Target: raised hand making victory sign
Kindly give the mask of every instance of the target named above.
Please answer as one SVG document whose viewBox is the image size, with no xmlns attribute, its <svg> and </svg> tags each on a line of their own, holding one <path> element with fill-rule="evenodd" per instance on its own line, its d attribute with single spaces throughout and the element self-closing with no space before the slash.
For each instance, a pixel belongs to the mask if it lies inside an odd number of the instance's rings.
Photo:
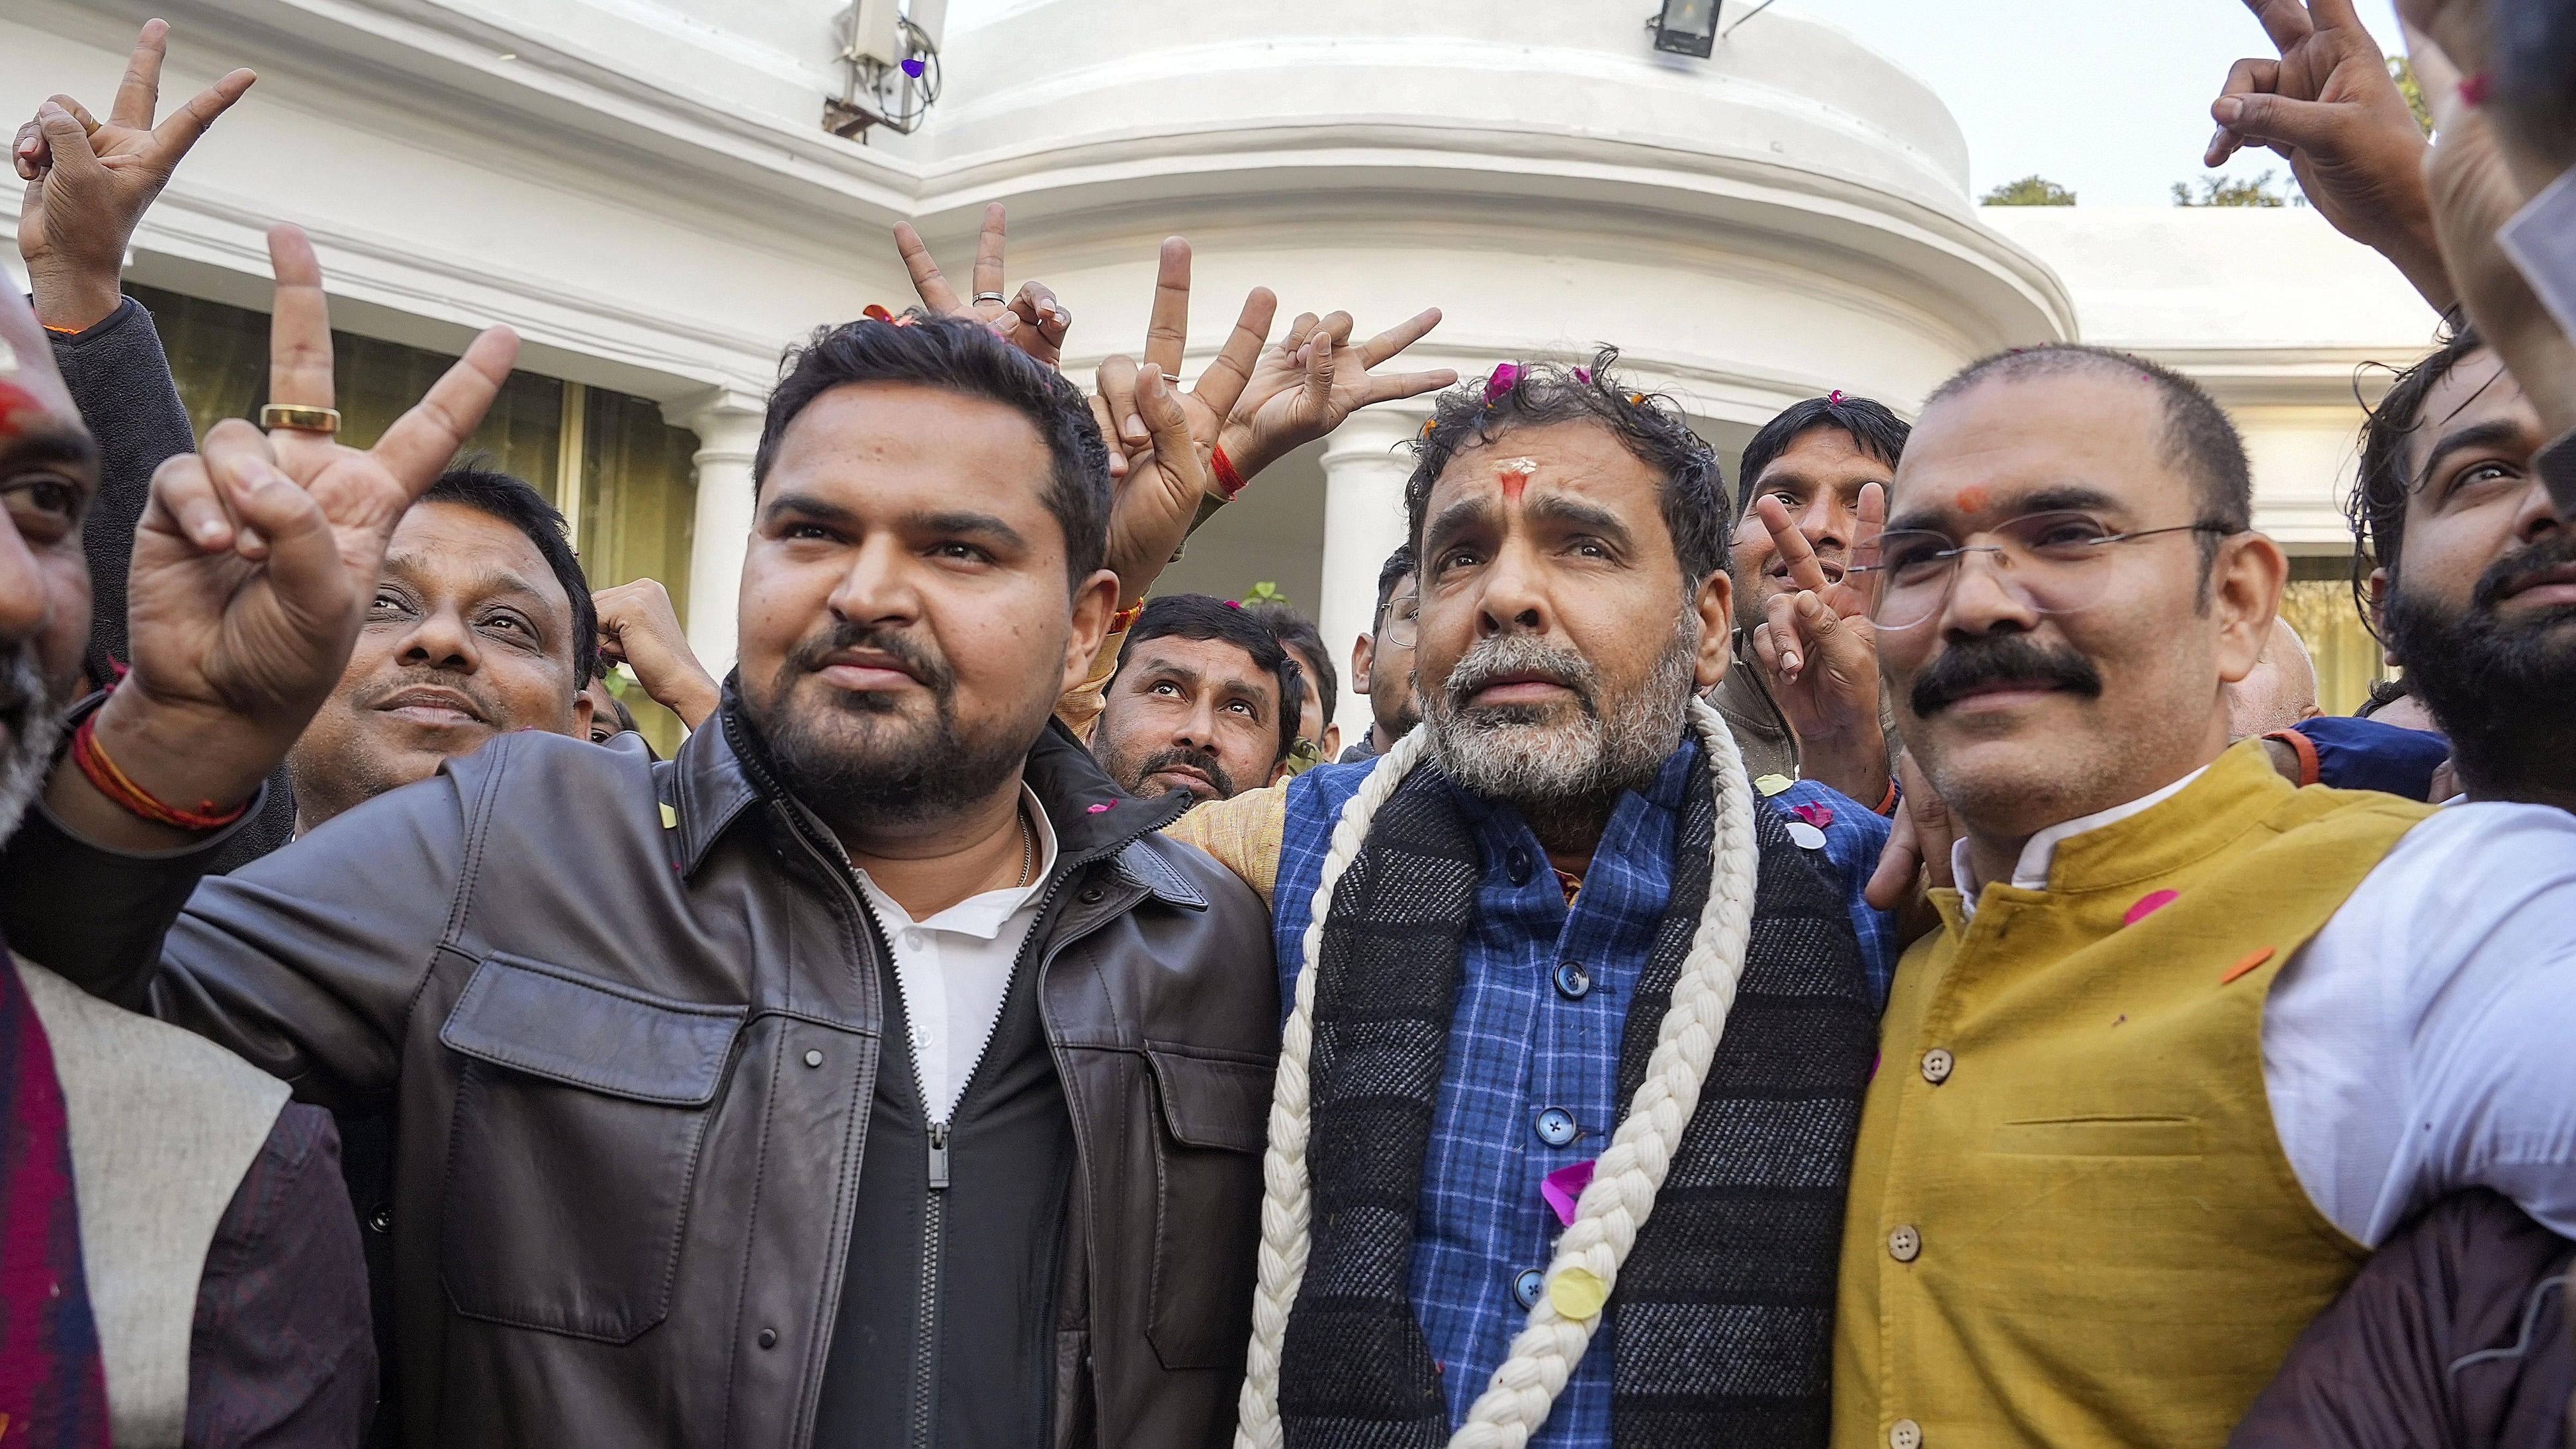
<svg viewBox="0 0 2576 1449">
<path fill-rule="evenodd" d="M 1006 209 L 998 201 L 986 207 L 972 273 L 973 297 L 961 300 L 936 263 L 918 232 L 907 222 L 893 227 L 898 249 L 925 309 L 939 315 L 972 318 L 984 322 L 1006 341 L 1049 367 L 1060 366 L 1062 348 L 1072 317 L 1043 282 L 1025 281 L 1014 295 L 1005 296 Z"/>
<path fill-rule="evenodd" d="M 327 305 L 313 248 L 299 229 L 279 225 L 268 236 L 276 282 L 266 431 L 237 419 L 209 429 L 201 453 L 173 458 L 159 469 L 137 537 L 130 584 L 132 672 L 104 706 L 94 731 L 102 746 L 141 791 L 186 810 L 220 811 L 249 798 L 286 752 L 342 673 L 394 526 L 474 430 L 510 372 L 518 339 L 504 327 L 481 333 L 458 362 L 367 451 L 339 443 Z M 64 820 L 94 840 L 144 846 L 169 843 L 175 828 L 150 823 L 107 799 L 76 769 L 58 769 L 48 797 Z"/>
<path fill-rule="evenodd" d="M 104 124 L 68 94 L 52 96 L 15 134 L 11 156 L 18 177 L 27 183 L 18 237 L 41 323 L 75 332 L 103 320 L 120 305 L 117 278 L 128 243 L 141 217 L 195 142 L 257 79 L 250 69 L 233 70 L 154 126 L 169 26 L 158 19 L 145 23 Z"/>
</svg>

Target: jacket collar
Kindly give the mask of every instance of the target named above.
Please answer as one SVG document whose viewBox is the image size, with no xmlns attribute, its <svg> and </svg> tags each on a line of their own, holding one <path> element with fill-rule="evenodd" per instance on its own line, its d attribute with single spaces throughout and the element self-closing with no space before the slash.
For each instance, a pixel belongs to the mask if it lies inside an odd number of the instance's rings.
<svg viewBox="0 0 2576 1449">
<path fill-rule="evenodd" d="M 1067 866 L 1102 857 L 1115 857 L 1118 870 L 1136 885 L 1168 903 L 1192 909 L 1205 909 L 1207 900 L 1142 841 L 1177 818 L 1190 804 L 1185 794 L 1141 800 L 1121 792 L 1062 723 L 1051 719 L 1028 755 L 1023 777 L 1044 808 L 1058 840 L 1059 861 Z M 737 676 L 727 676 L 717 719 L 691 734 L 674 758 L 671 773 L 679 870 L 692 875 L 719 838 L 751 807 L 781 794 L 760 739 L 742 713 Z"/>
</svg>

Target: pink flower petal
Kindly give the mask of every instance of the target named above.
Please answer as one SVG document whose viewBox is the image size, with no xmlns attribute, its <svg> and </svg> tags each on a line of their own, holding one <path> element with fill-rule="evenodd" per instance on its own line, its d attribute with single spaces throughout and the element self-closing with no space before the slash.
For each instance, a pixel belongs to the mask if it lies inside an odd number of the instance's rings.
<svg viewBox="0 0 2576 1449">
<path fill-rule="evenodd" d="M 1597 1159 L 1589 1159 L 1551 1172 L 1542 1181 L 1542 1196 L 1564 1224 L 1569 1226 L 1573 1222 L 1579 1197 L 1594 1175 Z"/>
<path fill-rule="evenodd" d="M 2124 925 L 2133 925 L 2169 904 L 2178 897 L 2178 890 L 2164 889 L 2149 894 L 2141 898 L 2128 909 L 2123 918 Z"/>
<path fill-rule="evenodd" d="M 1836 816 L 1831 807 L 1820 802 L 1808 802 L 1793 807 L 1791 813 L 1799 819 L 1819 829 L 1829 825 Z"/>
<path fill-rule="evenodd" d="M 1087 812 L 1093 814 L 1104 813 L 1113 808 L 1111 803 L 1095 803 L 1087 807 Z"/>
</svg>

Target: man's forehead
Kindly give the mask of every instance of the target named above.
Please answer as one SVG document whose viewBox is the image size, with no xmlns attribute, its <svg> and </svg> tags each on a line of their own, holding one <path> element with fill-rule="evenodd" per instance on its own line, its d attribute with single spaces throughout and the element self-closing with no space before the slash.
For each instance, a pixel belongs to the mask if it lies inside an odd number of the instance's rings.
<svg viewBox="0 0 2576 1449">
<path fill-rule="evenodd" d="M 1137 643 L 1131 667 L 1143 670 L 1182 666 L 1201 674 L 1251 680 L 1276 679 L 1271 673 L 1259 667 L 1247 649 L 1227 639 L 1201 639 L 1178 635 L 1163 635 Z"/>
<path fill-rule="evenodd" d="M 826 485 L 853 474 L 865 479 L 866 488 L 841 490 L 834 502 L 852 506 L 909 482 L 921 491 L 934 492 L 970 489 L 976 503 L 989 506 L 1016 499 L 1039 504 L 1052 482 L 1051 458 L 1035 424 L 1007 404 L 907 382 L 846 383 L 821 394 L 801 411 L 780 438 L 774 469 L 797 475 L 801 486 Z"/>
<path fill-rule="evenodd" d="M 2080 375 L 1981 384 L 1935 408 L 1913 434 L 1890 487 L 1890 526 L 2009 515 L 2079 490 L 2118 507 L 2143 508 L 2168 487 L 2187 491 L 2189 484 L 2166 467 L 2152 395 L 2101 380 L 2089 400 L 2041 384 L 2095 381 Z M 2124 391 L 2139 411 L 2131 417 L 2099 407 Z"/>
<path fill-rule="evenodd" d="M 387 547 L 386 571 L 480 595 L 524 591 L 570 610 L 569 594 L 534 541 L 514 523 L 464 504 L 441 499 L 427 499 L 413 505 L 401 518 Z"/>
<path fill-rule="evenodd" d="M 1491 440 L 1467 445 L 1451 456 L 1431 491 L 1431 511 L 1458 500 L 1479 497 L 1510 503 L 1548 493 L 1575 494 L 1606 507 L 1618 508 L 1642 496 L 1649 505 L 1660 504 L 1659 477 L 1604 427 L 1579 421 L 1505 430 Z"/>
<path fill-rule="evenodd" d="M 1757 484 L 1783 474 L 1821 473 L 1883 479 L 1890 473 L 1889 464 L 1836 424 L 1821 421 L 1796 434 L 1751 482 Z"/>
<path fill-rule="evenodd" d="M 22 351 L 0 337 L 0 442 L 27 436 L 86 437 L 85 424 L 50 364 L 39 367 L 21 367 Z"/>
<path fill-rule="evenodd" d="M 2408 444 L 2409 456 L 2419 465 L 2446 434 L 2477 424 L 2499 421 L 2523 423 L 2536 434 L 2541 426 L 2536 409 L 2494 352 L 2481 350 L 2465 358 L 2425 393 Z"/>
</svg>

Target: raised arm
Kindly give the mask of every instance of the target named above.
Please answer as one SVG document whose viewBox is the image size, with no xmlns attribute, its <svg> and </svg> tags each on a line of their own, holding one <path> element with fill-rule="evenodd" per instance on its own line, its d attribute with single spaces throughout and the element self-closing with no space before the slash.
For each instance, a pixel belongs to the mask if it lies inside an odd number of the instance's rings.
<svg viewBox="0 0 2576 1449">
<path fill-rule="evenodd" d="M 2365 30 L 2349 0 L 2245 0 L 2278 54 L 2240 60 L 2232 67 L 2210 113 L 2220 126 L 2207 148 L 2204 163 L 2215 168 L 2246 145 L 2265 146 L 2287 159 L 2306 196 L 2339 231 L 2386 256 L 2438 312 L 2459 300 L 2437 242 L 2422 168 L 2427 139 L 2389 72 L 2383 46 Z"/>
<path fill-rule="evenodd" d="M 459 866 L 462 804 L 447 785 L 402 792 L 344 830 L 326 830 L 242 874 L 188 892 L 220 843 L 220 825 L 250 800 L 342 673 L 394 524 L 475 427 L 506 376 L 517 342 L 505 329 L 489 332 L 369 453 L 342 446 L 323 430 L 335 392 L 319 267 L 300 231 L 280 226 L 269 237 L 278 283 L 272 326 L 271 396 L 292 410 L 270 435 L 237 420 L 211 430 L 206 454 L 177 457 L 160 470 L 138 538 L 130 590 L 133 670 L 89 719 L 48 781 L 43 818 L 29 821 L 0 860 L 0 929 L 26 954 L 110 999 L 150 1006 L 286 1076 L 365 1089 L 390 1062 L 385 1031 L 428 961 Z M 155 948 L 184 903 L 188 918 Z"/>
<path fill-rule="evenodd" d="M 90 674 L 103 684 L 126 655 L 126 583 L 137 525 L 145 509 L 153 473 L 168 458 L 195 451 L 194 435 L 149 313 L 120 293 L 121 266 L 140 221 L 198 138 L 256 79 L 250 70 L 235 70 L 154 125 L 168 26 L 155 19 L 144 26 L 104 124 L 68 94 L 52 97 L 15 134 L 12 164 L 26 188 L 18 233 L 35 306 L 76 406 L 100 447 L 100 485 L 83 528 L 93 596 Z"/>
</svg>

